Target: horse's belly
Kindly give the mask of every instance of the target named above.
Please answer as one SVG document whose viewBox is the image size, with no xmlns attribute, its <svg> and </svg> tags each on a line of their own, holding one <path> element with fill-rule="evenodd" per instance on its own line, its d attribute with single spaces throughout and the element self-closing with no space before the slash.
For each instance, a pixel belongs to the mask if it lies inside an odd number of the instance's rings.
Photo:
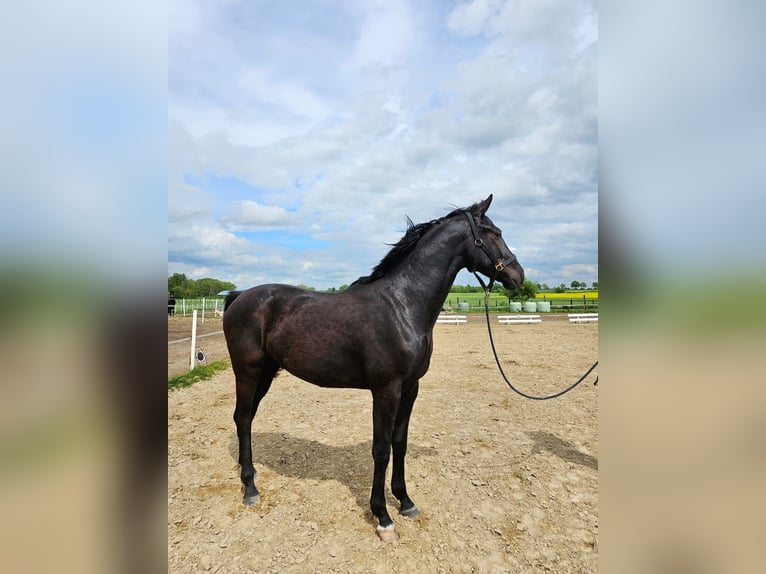
<svg viewBox="0 0 766 574">
<path fill-rule="evenodd" d="M 281 367 L 295 376 L 310 383 L 323 387 L 352 388 L 369 388 L 364 376 L 364 361 L 359 353 L 340 348 L 336 345 L 328 345 L 326 340 L 318 339 L 314 340 L 308 339 L 305 335 L 299 340 L 293 339 L 288 342 L 273 341 L 267 348 L 267 352 L 277 363 Z"/>
<path fill-rule="evenodd" d="M 347 353 L 329 350 L 323 353 L 307 353 L 289 352 L 274 357 L 279 365 L 293 375 L 305 381 L 322 387 L 335 388 L 349 388 L 370 389 L 394 380 L 407 380 L 421 377 L 428 368 L 428 357 L 409 357 L 399 353 L 395 355 L 379 355 L 369 356 L 362 353 Z"/>
<path fill-rule="evenodd" d="M 298 378 L 321 387 L 332 388 L 352 388 L 367 389 L 371 387 L 369 381 L 358 369 L 350 368 L 349 366 L 337 365 L 316 361 L 309 363 L 292 361 L 288 358 L 282 361 L 283 368 Z"/>
</svg>

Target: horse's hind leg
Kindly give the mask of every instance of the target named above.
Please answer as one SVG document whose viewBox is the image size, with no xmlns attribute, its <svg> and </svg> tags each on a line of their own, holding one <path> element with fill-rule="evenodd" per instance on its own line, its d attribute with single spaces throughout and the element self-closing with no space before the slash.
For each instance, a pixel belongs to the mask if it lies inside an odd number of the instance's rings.
<svg viewBox="0 0 766 574">
<path fill-rule="evenodd" d="M 419 510 L 408 495 L 405 480 L 405 457 L 407 448 L 408 428 L 410 418 L 419 387 L 419 383 L 416 379 L 413 383 L 407 385 L 403 388 L 402 395 L 393 430 L 392 440 L 393 464 L 391 486 L 393 495 L 400 501 L 400 514 L 412 518 L 419 516 Z"/>
<path fill-rule="evenodd" d="M 233 418 L 237 428 L 239 448 L 239 456 L 238 460 L 241 467 L 241 478 L 244 488 L 243 503 L 248 506 L 258 504 L 259 500 L 259 493 L 254 483 L 255 471 L 252 456 L 251 431 L 252 423 L 260 402 L 267 392 L 278 369 L 277 365 L 270 357 L 263 355 L 261 359 L 254 361 L 248 365 L 235 368 L 236 386 L 236 406 Z"/>
</svg>

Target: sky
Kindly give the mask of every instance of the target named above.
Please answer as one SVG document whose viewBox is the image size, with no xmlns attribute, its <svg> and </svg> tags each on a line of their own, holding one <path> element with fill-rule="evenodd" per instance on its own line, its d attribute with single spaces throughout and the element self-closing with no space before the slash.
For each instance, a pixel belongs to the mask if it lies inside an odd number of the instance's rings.
<svg viewBox="0 0 766 574">
<path fill-rule="evenodd" d="M 489 213 L 532 281 L 551 285 L 598 281 L 598 104 L 597 59 L 598 19 L 596 2 L 563 0 L 388 1 L 328 1 L 296 2 L 171 0 L 168 6 L 168 273 L 184 273 L 192 279 L 211 277 L 232 282 L 240 289 L 271 282 L 302 284 L 322 290 L 347 284 L 368 273 L 406 231 L 406 216 L 417 222 L 430 220 L 494 194 Z M 477 283 L 465 269 L 455 279 L 460 285 Z"/>
</svg>

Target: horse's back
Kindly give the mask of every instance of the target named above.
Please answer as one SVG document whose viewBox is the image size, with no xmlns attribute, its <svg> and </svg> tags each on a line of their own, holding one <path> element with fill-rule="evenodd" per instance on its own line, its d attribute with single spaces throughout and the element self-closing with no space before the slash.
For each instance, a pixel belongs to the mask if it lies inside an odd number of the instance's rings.
<svg viewBox="0 0 766 574">
<path fill-rule="evenodd" d="M 274 305 L 276 303 L 292 296 L 296 296 L 304 290 L 287 285 L 277 284 L 264 284 L 240 292 L 236 291 L 229 294 L 226 299 L 223 320 L 224 332 L 228 334 L 244 327 L 251 327 L 260 323 Z"/>
<path fill-rule="evenodd" d="M 266 284 L 251 288 L 236 295 L 229 303 L 223 315 L 223 327 L 227 339 L 246 335 L 258 337 L 264 344 L 267 338 L 279 337 L 280 332 L 288 331 L 287 335 L 292 336 L 292 331 L 311 331 L 321 315 L 329 316 L 333 308 L 330 300 L 334 295 L 314 292 L 284 284 Z"/>
</svg>

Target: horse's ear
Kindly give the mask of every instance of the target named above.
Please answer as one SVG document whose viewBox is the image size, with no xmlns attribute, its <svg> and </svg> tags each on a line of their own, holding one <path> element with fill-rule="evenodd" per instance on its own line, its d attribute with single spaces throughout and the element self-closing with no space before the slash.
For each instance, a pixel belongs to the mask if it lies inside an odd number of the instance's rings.
<svg viewBox="0 0 766 574">
<path fill-rule="evenodd" d="M 489 207 L 491 203 L 493 198 L 493 194 L 490 194 L 486 199 L 482 201 L 477 204 L 477 217 L 481 217 L 485 214 Z"/>
</svg>

